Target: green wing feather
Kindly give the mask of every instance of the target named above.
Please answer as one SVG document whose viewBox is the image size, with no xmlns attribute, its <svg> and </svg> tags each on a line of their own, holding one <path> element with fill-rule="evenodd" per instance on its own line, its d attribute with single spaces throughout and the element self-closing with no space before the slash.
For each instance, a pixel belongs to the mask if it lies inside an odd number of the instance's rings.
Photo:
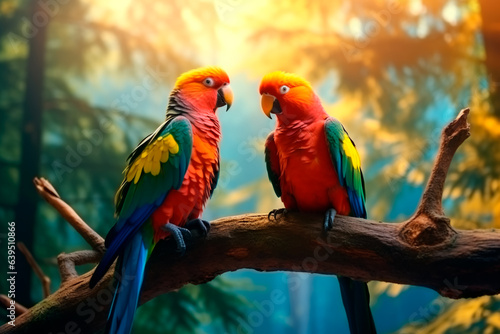
<svg viewBox="0 0 500 334">
<path fill-rule="evenodd" d="M 354 143 L 349 136 L 347 132 L 339 121 L 332 117 L 325 119 L 325 133 L 332 161 L 338 175 L 341 186 L 346 187 L 350 202 L 351 210 L 354 216 L 359 217 L 366 218 L 365 197 L 365 189 L 363 176 L 361 168 L 360 159 Z"/>
<path fill-rule="evenodd" d="M 366 218 L 365 197 L 365 191 L 363 175 L 361 169 L 359 155 L 353 142 L 345 129 L 339 121 L 329 116 L 325 121 L 325 132 L 331 158 L 339 178 L 340 184 L 346 188 L 350 203 L 351 211 L 351 215 L 357 217 Z M 343 302 L 346 312 L 351 333 L 359 333 L 376 334 L 376 330 L 369 304 L 369 291 L 366 283 L 339 276 L 338 278 Z"/>
<path fill-rule="evenodd" d="M 127 166 L 124 172 L 125 176 L 115 198 L 117 221 L 108 233 L 105 242 L 107 250 L 94 272 L 89 284 L 91 288 L 100 280 L 128 242 L 142 229 L 143 237 L 149 238 L 148 242 L 152 241 L 151 234 L 151 229 L 145 228 L 144 224 L 156 208 L 160 206 L 170 190 L 180 188 L 190 160 L 193 143 L 191 124 L 185 117 L 177 116 L 167 120 L 152 134 L 144 139 L 132 153 L 129 157 Z M 148 243 L 148 253 L 153 248 Z"/>
<path fill-rule="evenodd" d="M 144 207 L 149 216 L 154 209 L 162 203 L 169 190 L 180 188 L 190 160 L 193 143 L 193 136 L 190 122 L 185 117 L 179 116 L 169 120 L 165 121 L 154 133 L 144 139 L 128 158 L 128 165 L 124 171 L 124 179 L 115 197 L 116 214 L 118 218 L 116 228 L 120 229 L 123 222 L 133 218 L 132 220 L 142 220 L 142 214 L 140 209 Z"/>
</svg>

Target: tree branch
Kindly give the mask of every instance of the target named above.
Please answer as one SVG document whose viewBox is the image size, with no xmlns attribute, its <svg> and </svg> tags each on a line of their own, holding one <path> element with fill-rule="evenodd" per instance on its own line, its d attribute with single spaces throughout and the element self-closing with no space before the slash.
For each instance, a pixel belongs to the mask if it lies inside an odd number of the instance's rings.
<svg viewBox="0 0 500 334">
<path fill-rule="evenodd" d="M 63 253 L 58 255 L 57 259 L 60 273 L 61 277 L 61 284 L 65 284 L 70 280 L 79 276 L 76 270 L 76 265 L 80 265 L 92 263 L 97 263 L 102 257 L 102 253 L 92 250 L 80 250 L 82 251 L 77 251 L 67 254 Z"/>
<path fill-rule="evenodd" d="M 53 186 L 44 178 L 39 178 L 35 177 L 33 181 L 38 192 L 46 201 L 58 211 L 65 220 L 69 222 L 72 226 L 87 242 L 94 250 L 102 254 L 105 252 L 104 239 L 85 223 L 77 213 L 66 203 L 62 200 Z"/>
<path fill-rule="evenodd" d="M 466 298 L 500 293 L 500 233 L 494 230 L 478 230 L 468 231 L 454 230 L 442 212 L 441 199 L 444 181 L 452 156 L 458 147 L 468 135 L 467 114 L 466 109 L 443 132 L 440 150 L 421 203 L 414 216 L 406 222 L 393 224 L 337 215 L 332 229 L 325 237 L 322 233 L 322 215 L 300 214 L 288 214 L 275 221 L 269 221 L 266 214 L 255 214 L 222 218 L 212 222 L 212 228 L 207 238 L 189 246 L 189 250 L 183 258 L 176 258 L 173 251 L 176 245 L 170 240 L 160 241 L 148 262 L 141 298 L 142 303 L 167 292 L 176 290 L 189 283 L 198 284 L 204 283 L 225 272 L 246 268 L 262 271 L 296 271 L 348 276 L 363 281 L 375 280 L 428 287 L 449 298 Z M 1 326 L 0 333 L 56 332 L 80 329 L 84 332 L 95 332 L 104 326 L 113 294 L 111 269 L 93 290 L 89 290 L 88 284 L 92 271 L 75 278 L 76 272 L 72 273 L 60 289 L 19 317 L 15 327 Z M 127 276 L 121 280 L 134 279 Z"/>
<path fill-rule="evenodd" d="M 29 264 L 41 282 L 42 286 L 43 294 L 44 298 L 50 295 L 50 287 L 51 281 L 49 277 L 45 274 L 32 255 L 23 242 L 18 242 L 17 245 L 18 249 L 22 252 L 26 259 Z"/>
<path fill-rule="evenodd" d="M 92 229 L 89 225 L 84 222 L 78 214 L 74 211 L 72 207 L 62 200 L 52 184 L 44 178 L 39 178 L 35 177 L 33 181 L 38 192 L 50 205 L 54 207 L 87 242 L 94 250 L 87 250 L 79 251 L 68 254 L 63 253 L 59 255 L 57 259 L 61 278 L 61 285 L 63 285 L 69 280 L 78 276 L 75 266 L 90 263 L 97 263 L 105 251 L 104 239 Z"/>
<path fill-rule="evenodd" d="M 416 246 L 434 245 L 448 241 L 453 242 L 455 233 L 450 224 L 450 220 L 444 215 L 444 211 L 442 207 L 442 197 L 444 185 L 450 164 L 457 149 L 470 135 L 470 127 L 466 120 L 469 113 L 469 107 L 461 111 L 455 120 L 446 126 L 442 132 L 441 137 L 441 143 L 432 171 L 425 189 L 420 203 L 413 217 L 408 220 L 406 224 L 402 226 L 400 234 L 403 239 L 410 244 Z"/>
<path fill-rule="evenodd" d="M 11 299 L 7 296 L 3 294 L 0 294 L 0 304 L 6 309 L 7 309 L 12 306 L 11 302 Z M 28 309 L 24 306 L 19 303 L 16 302 L 14 305 L 14 308 L 16 316 L 18 316 L 28 311 Z"/>
</svg>

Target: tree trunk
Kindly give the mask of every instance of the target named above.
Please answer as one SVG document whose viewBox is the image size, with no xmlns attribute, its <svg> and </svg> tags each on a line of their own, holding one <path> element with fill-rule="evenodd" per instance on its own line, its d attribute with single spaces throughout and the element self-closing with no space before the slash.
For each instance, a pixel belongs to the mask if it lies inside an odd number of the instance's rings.
<svg viewBox="0 0 500 334">
<path fill-rule="evenodd" d="M 29 51 L 27 62 L 27 71 L 21 139 L 21 150 L 19 196 L 15 210 L 16 232 L 16 241 L 22 241 L 28 249 L 33 250 L 37 205 L 39 197 L 33 186 L 32 181 L 35 176 L 39 174 L 41 147 L 42 115 L 43 109 L 43 89 L 46 43 L 46 32 L 49 15 L 42 10 L 38 1 L 32 1 L 29 19 L 32 25 L 34 36 L 28 39 Z M 16 277 L 16 301 L 27 306 L 32 306 L 30 292 L 32 271 L 27 261 L 21 256 L 17 256 L 16 271 L 24 274 Z M 46 17 L 47 21 L 41 19 Z"/>
</svg>

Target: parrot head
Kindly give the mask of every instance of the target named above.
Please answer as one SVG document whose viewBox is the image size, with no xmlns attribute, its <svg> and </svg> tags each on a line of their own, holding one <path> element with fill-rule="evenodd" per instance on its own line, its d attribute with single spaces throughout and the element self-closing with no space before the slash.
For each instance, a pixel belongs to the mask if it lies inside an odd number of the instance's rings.
<svg viewBox="0 0 500 334">
<path fill-rule="evenodd" d="M 297 120 L 304 120 L 310 118 L 313 110 L 312 106 L 317 103 L 320 103 L 319 99 L 314 92 L 309 82 L 297 75 L 280 71 L 275 71 L 264 76 L 261 82 L 259 90 L 261 97 L 261 106 L 264 113 L 271 119 L 271 113 L 276 114 L 279 120 L 285 120 L 290 121 Z"/>
<path fill-rule="evenodd" d="M 188 102 L 196 109 L 200 111 L 207 110 L 215 112 L 217 108 L 225 106 L 229 109 L 233 101 L 233 93 L 229 84 L 230 82 L 228 75 L 224 70 L 218 67 L 204 67 L 188 71 L 179 76 L 175 84 L 174 91 L 178 91 L 182 96 L 184 101 Z"/>
</svg>

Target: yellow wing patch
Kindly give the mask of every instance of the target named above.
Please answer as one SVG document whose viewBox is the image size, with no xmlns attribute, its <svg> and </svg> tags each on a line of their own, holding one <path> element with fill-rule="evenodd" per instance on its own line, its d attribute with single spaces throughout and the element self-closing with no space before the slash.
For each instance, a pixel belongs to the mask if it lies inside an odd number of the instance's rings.
<svg viewBox="0 0 500 334">
<path fill-rule="evenodd" d="M 179 151 L 179 146 L 171 134 L 159 137 L 153 142 L 146 147 L 139 157 L 138 156 L 132 164 L 126 175 L 128 183 L 133 179 L 135 184 L 138 182 L 143 171 L 146 173 L 151 173 L 154 177 L 160 173 L 161 163 L 167 162 L 170 154 L 177 154 Z"/>
<path fill-rule="evenodd" d="M 356 149 L 352 143 L 348 135 L 344 133 L 344 137 L 342 142 L 342 146 L 345 153 L 347 157 L 351 159 L 353 168 L 357 170 L 359 170 L 361 165 L 359 155 Z"/>
</svg>

